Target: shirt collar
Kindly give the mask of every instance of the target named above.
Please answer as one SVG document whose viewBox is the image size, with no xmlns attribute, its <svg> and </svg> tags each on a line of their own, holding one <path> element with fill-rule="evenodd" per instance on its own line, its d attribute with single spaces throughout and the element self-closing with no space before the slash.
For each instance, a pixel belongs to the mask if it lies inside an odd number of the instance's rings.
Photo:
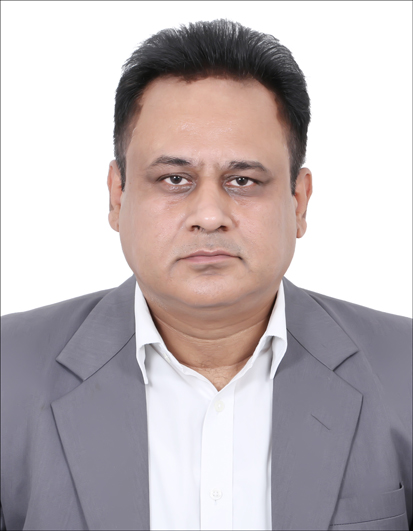
<svg viewBox="0 0 413 531">
<path fill-rule="evenodd" d="M 285 299 L 283 281 L 281 281 L 274 306 L 265 332 L 261 338 L 249 363 L 253 363 L 260 351 L 261 351 L 272 337 L 272 360 L 270 373 L 270 377 L 273 378 L 280 362 L 287 348 L 287 334 L 285 312 Z M 145 355 L 146 357 L 145 345 L 154 344 L 159 344 L 162 351 L 167 351 L 166 346 L 154 323 L 148 307 L 147 303 L 137 282 L 136 282 L 134 307 L 135 311 L 135 324 L 136 354 L 138 363 L 142 373 L 145 384 L 149 383 L 145 366 Z"/>
</svg>

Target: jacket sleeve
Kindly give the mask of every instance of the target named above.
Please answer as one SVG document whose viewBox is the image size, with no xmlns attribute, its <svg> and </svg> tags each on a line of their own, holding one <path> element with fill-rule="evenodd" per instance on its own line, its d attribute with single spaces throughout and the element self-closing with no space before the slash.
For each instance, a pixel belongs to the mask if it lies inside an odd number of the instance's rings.
<svg viewBox="0 0 413 531">
<path fill-rule="evenodd" d="M 0 503 L 0 531 L 7 531 L 6 529 L 4 517 L 3 512 L 1 505 L 1 501 Z"/>
</svg>

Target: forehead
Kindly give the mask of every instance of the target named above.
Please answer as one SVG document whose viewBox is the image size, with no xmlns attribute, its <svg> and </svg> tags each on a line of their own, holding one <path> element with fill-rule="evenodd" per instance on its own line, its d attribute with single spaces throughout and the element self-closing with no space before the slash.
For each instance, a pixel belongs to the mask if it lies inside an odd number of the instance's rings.
<svg viewBox="0 0 413 531">
<path fill-rule="evenodd" d="M 141 158 L 148 156 L 153 157 L 172 152 L 200 158 L 204 155 L 210 157 L 213 151 L 218 159 L 231 156 L 256 159 L 259 154 L 265 157 L 278 152 L 288 156 L 285 128 L 280 119 L 280 115 L 274 94 L 256 80 L 238 81 L 231 79 L 209 78 L 190 82 L 174 78 L 160 78 L 151 83 L 146 89 L 140 101 L 140 111 L 135 122 L 128 151 L 139 152 Z"/>
</svg>

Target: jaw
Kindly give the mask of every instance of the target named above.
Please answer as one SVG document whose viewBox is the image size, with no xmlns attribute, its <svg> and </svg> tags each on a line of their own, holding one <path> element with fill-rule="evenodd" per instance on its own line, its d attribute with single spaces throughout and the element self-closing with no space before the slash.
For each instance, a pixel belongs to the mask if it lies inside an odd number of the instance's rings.
<svg viewBox="0 0 413 531">
<path fill-rule="evenodd" d="M 245 275 L 243 279 L 209 270 L 189 279 L 170 279 L 167 292 L 146 288 L 145 284 L 138 281 L 153 316 L 189 335 L 196 333 L 199 337 L 203 336 L 208 339 L 216 336 L 220 330 L 226 329 L 228 333 L 234 333 L 248 327 L 258 319 L 264 319 L 272 307 L 279 284 L 269 282 L 262 284 L 249 278 Z"/>
</svg>

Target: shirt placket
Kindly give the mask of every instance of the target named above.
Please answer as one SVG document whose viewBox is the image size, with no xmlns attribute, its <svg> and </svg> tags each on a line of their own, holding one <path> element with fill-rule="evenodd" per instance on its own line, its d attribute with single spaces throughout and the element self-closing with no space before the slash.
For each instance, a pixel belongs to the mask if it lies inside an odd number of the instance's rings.
<svg viewBox="0 0 413 531">
<path fill-rule="evenodd" d="M 200 499 L 200 530 L 215 530 L 232 529 L 233 465 L 233 437 L 235 382 L 226 387 L 211 400 L 205 416 L 202 433 L 201 468 Z"/>
</svg>

